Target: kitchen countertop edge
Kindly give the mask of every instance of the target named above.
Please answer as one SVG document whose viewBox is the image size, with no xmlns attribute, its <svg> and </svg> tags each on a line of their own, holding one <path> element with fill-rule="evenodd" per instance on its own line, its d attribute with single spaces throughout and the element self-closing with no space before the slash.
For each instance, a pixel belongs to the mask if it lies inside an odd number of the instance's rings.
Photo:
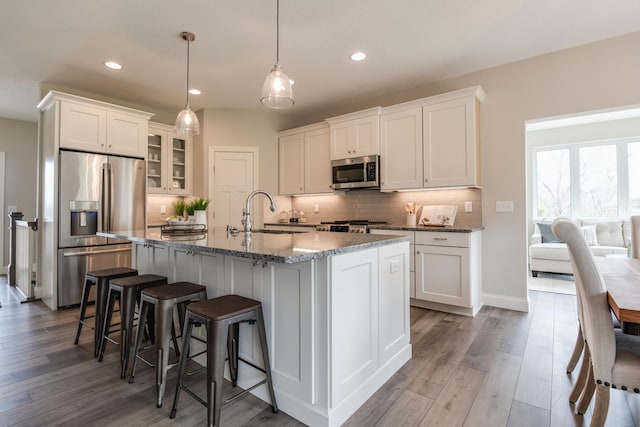
<svg viewBox="0 0 640 427">
<path fill-rule="evenodd" d="M 341 244 L 322 250 L 292 255 L 284 255 L 264 253 L 259 250 L 249 251 L 223 247 L 195 244 L 189 241 L 163 240 L 160 234 L 148 233 L 141 230 L 131 231 L 98 232 L 97 235 L 110 238 L 123 239 L 137 243 L 160 245 L 186 249 L 191 249 L 203 252 L 220 254 L 253 259 L 260 261 L 273 262 L 287 264 L 292 264 L 325 257 L 359 251 L 409 240 L 409 236 L 385 236 L 375 235 L 375 240 Z M 372 236 L 359 234 L 351 237 L 364 236 Z M 269 239 L 268 235 L 262 234 L 263 238 Z"/>
</svg>

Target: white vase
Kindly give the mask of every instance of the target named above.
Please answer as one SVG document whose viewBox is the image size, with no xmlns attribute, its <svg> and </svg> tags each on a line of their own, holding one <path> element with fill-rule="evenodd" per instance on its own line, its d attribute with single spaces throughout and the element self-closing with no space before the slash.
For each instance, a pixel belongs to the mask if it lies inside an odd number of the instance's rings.
<svg viewBox="0 0 640 427">
<path fill-rule="evenodd" d="M 416 225 L 416 214 L 407 214 L 406 222 L 406 226 L 409 227 L 415 227 Z"/>
<path fill-rule="evenodd" d="M 205 227 L 207 227 L 207 221 L 206 210 L 195 210 L 194 213 L 195 219 L 195 223 L 198 224 L 204 224 Z"/>
</svg>

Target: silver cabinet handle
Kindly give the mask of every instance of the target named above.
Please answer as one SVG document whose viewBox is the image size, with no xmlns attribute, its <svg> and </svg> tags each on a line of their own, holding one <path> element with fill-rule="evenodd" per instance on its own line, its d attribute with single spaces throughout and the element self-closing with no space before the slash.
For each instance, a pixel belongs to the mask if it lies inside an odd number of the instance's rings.
<svg viewBox="0 0 640 427">
<path fill-rule="evenodd" d="M 449 239 L 440 237 L 435 237 L 434 240 L 441 241 L 446 241 Z"/>
<path fill-rule="evenodd" d="M 94 255 L 99 255 L 103 254 L 112 253 L 127 252 L 131 250 L 132 249 L 128 248 L 126 249 L 116 249 L 96 251 L 77 251 L 65 253 L 62 255 L 65 257 L 85 256 Z"/>
</svg>

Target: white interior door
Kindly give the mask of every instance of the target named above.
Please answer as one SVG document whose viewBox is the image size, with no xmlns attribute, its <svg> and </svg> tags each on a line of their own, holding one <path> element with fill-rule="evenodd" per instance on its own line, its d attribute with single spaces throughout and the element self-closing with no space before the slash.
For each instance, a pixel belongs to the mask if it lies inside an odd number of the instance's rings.
<svg viewBox="0 0 640 427">
<path fill-rule="evenodd" d="M 210 188 L 209 198 L 213 201 L 214 224 L 216 227 L 230 225 L 241 228 L 242 211 L 247 197 L 257 186 L 257 148 L 249 147 L 235 147 L 231 150 L 218 147 L 212 147 L 212 160 L 209 164 L 214 168 L 210 172 L 213 182 Z M 252 215 L 254 222 L 260 218 L 260 212 L 251 211 L 259 216 Z"/>
</svg>

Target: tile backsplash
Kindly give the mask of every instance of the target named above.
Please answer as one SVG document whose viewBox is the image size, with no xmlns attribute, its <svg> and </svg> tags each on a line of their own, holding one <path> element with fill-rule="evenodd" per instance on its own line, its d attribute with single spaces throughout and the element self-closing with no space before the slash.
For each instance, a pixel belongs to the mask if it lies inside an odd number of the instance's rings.
<svg viewBox="0 0 640 427">
<path fill-rule="evenodd" d="M 364 219 L 372 221 L 384 221 L 394 224 L 404 224 L 406 220 L 405 205 L 410 202 L 414 202 L 423 206 L 428 205 L 457 205 L 457 211 L 454 226 L 465 228 L 476 228 L 482 226 L 482 194 L 481 189 L 466 189 L 430 190 L 426 191 L 385 193 L 373 190 L 365 190 L 349 191 L 343 194 L 320 196 L 298 196 L 292 198 L 292 208 L 304 212 L 309 222 L 314 223 L 344 219 Z M 472 202 L 473 212 L 465 213 L 464 204 L 466 200 Z M 317 204 L 319 212 L 313 213 Z M 416 216 L 420 217 L 421 210 Z"/>
</svg>

